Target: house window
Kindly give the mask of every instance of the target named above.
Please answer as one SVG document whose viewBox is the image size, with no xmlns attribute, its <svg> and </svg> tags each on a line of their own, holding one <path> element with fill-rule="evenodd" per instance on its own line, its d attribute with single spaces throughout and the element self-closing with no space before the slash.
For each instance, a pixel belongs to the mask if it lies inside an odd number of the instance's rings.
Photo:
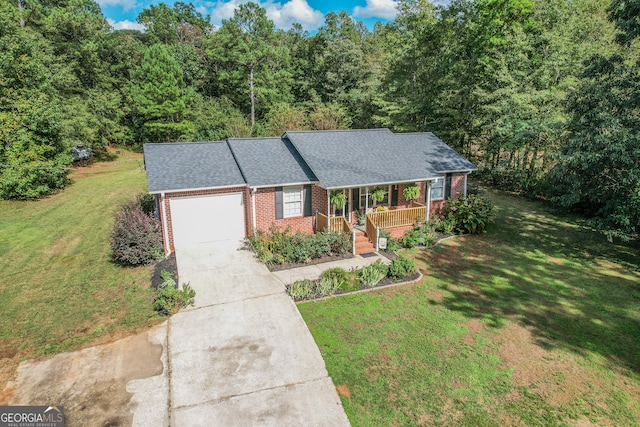
<svg viewBox="0 0 640 427">
<path fill-rule="evenodd" d="M 286 217 L 302 216 L 303 212 L 303 204 L 302 187 L 288 187 L 283 189 L 283 215 L 286 219 Z"/>
<path fill-rule="evenodd" d="M 359 209 L 365 209 L 366 205 L 367 195 L 367 191 L 366 187 L 361 187 L 359 190 L 360 194 L 360 198 Z M 377 203 L 378 206 L 383 205 L 389 205 L 389 186 L 384 186 L 380 188 L 382 188 L 385 190 L 384 197 L 382 201 Z M 373 207 L 374 203 L 371 197 L 371 192 L 374 188 L 370 186 L 368 195 L 369 201 L 369 208 Z"/>
<path fill-rule="evenodd" d="M 436 200 L 443 199 L 444 197 L 444 179 L 442 178 L 438 178 L 438 179 L 434 181 L 431 185 L 431 198 L 432 200 Z"/>
</svg>

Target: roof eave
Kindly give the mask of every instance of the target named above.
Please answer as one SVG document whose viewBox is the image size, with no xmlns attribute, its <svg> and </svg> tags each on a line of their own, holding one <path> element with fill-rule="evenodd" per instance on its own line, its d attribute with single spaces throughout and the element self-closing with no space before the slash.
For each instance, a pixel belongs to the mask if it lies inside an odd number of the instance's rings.
<svg viewBox="0 0 640 427">
<path fill-rule="evenodd" d="M 285 183 L 268 184 L 260 185 L 249 185 L 249 188 L 254 189 L 258 189 L 276 187 L 301 186 L 299 185 L 310 185 L 319 184 L 319 181 L 303 181 L 305 182 Z"/>
<path fill-rule="evenodd" d="M 203 191 L 212 190 L 219 190 L 233 188 L 240 188 L 247 187 L 246 182 L 241 184 L 227 185 L 223 186 L 205 187 L 194 188 L 176 189 L 159 190 L 155 191 L 149 191 L 150 194 L 159 194 L 166 193 L 185 192 Z"/>
</svg>

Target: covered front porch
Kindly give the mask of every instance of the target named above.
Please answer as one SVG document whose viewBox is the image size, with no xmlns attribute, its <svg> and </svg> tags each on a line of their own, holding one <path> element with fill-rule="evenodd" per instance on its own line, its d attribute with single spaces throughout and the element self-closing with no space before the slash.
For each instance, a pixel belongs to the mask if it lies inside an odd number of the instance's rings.
<svg viewBox="0 0 640 427">
<path fill-rule="evenodd" d="M 429 205 L 430 197 L 430 181 L 403 183 L 342 189 L 335 189 L 327 191 L 327 215 L 316 213 L 316 231 L 321 232 L 329 231 L 349 233 L 352 237 L 355 254 L 379 251 L 379 239 L 381 230 L 389 230 L 407 228 L 413 226 L 416 222 L 428 220 L 430 213 Z M 404 190 L 408 187 L 413 187 L 412 197 Z M 337 192 L 342 193 L 342 201 L 336 204 L 340 197 L 334 197 Z"/>
</svg>

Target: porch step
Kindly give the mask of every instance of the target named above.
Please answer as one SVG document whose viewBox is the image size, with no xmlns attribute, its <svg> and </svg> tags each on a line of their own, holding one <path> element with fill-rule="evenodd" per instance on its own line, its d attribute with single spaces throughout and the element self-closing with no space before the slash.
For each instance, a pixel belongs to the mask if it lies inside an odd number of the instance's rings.
<svg viewBox="0 0 640 427">
<path fill-rule="evenodd" d="M 356 232 L 355 251 L 357 255 L 368 253 L 375 252 L 375 248 L 372 242 L 370 242 L 365 232 Z"/>
</svg>

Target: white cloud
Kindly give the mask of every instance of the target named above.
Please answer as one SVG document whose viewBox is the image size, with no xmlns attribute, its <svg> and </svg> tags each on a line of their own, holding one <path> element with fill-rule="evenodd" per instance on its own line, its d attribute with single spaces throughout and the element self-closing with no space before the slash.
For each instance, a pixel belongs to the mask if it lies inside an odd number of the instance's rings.
<svg viewBox="0 0 640 427">
<path fill-rule="evenodd" d="M 116 22 L 113 20 L 108 18 L 107 20 L 110 25 L 116 30 L 135 30 L 144 31 L 145 27 L 141 24 L 127 20 L 120 21 Z"/>
<path fill-rule="evenodd" d="M 97 3 L 101 6 L 120 6 L 126 11 L 132 9 L 136 6 L 136 0 L 97 0 Z"/>
<path fill-rule="evenodd" d="M 293 23 L 300 23 L 305 30 L 316 30 L 324 21 L 324 15 L 319 11 L 314 9 L 308 4 L 307 0 L 290 0 L 284 3 L 270 1 L 257 3 L 266 10 L 268 18 L 272 20 L 277 28 L 284 29 L 290 29 Z M 217 1 L 209 4 L 212 8 L 211 13 L 212 23 L 215 25 L 220 25 L 223 19 L 228 19 L 233 17 L 234 12 L 240 5 L 248 2 L 250 0 L 231 0 L 229 1 Z"/>
<path fill-rule="evenodd" d="M 301 24 L 305 30 L 316 30 L 324 21 L 324 14 L 317 10 L 314 10 L 307 2 L 307 0 L 291 0 L 283 4 L 278 3 L 274 3 L 266 6 L 267 13 L 268 17 L 272 20 L 278 28 L 287 29 L 291 28 L 292 24 L 297 23 Z"/>
<path fill-rule="evenodd" d="M 397 1 L 391 0 L 366 0 L 366 7 L 356 6 L 354 9 L 353 15 L 356 17 L 365 18 L 381 18 L 389 20 L 395 19 L 397 12 Z"/>
</svg>

